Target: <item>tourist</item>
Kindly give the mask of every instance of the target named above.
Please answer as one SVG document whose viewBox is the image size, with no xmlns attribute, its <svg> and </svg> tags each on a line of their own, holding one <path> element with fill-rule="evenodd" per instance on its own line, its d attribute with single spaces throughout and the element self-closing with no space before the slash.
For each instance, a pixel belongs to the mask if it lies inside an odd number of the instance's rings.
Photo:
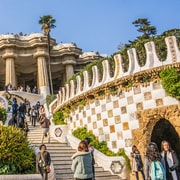
<svg viewBox="0 0 180 180">
<path fill-rule="evenodd" d="M 35 85 L 33 89 L 32 88 L 32 93 L 37 94 L 37 92 L 38 94 L 37 89 Z"/>
<path fill-rule="evenodd" d="M 40 173 L 42 177 L 42 180 L 48 180 L 48 174 L 51 162 L 51 159 L 50 154 L 47 150 L 47 148 L 45 144 L 41 144 L 39 148 L 40 152 L 38 152 L 38 154 L 36 156 L 36 171 Z"/>
<path fill-rule="evenodd" d="M 36 127 L 34 126 L 36 126 L 37 117 L 37 113 L 38 115 L 36 108 L 35 110 L 35 106 L 32 106 L 30 114 L 31 116 L 32 126 Z"/>
<path fill-rule="evenodd" d="M 176 153 L 171 147 L 169 143 L 169 142 L 164 140 L 163 142 L 162 140 L 161 146 L 162 154 L 161 152 L 162 158 L 162 160 L 161 160 L 164 167 L 166 171 L 166 176 L 167 180 L 179 180 L 178 170 L 177 172 L 179 165 L 179 161 Z"/>
<path fill-rule="evenodd" d="M 138 172 L 140 171 L 142 175 L 143 179 L 144 180 L 145 180 L 145 175 L 143 169 L 143 164 L 140 153 L 136 146 L 134 144 L 132 147 L 131 158 L 132 156 L 132 171 L 135 172 L 136 178 L 136 180 L 139 180 L 139 177 Z"/>
<path fill-rule="evenodd" d="M 74 176 L 75 180 L 81 180 L 79 179 L 88 180 L 93 180 L 93 174 L 92 163 L 92 159 L 91 152 L 89 152 L 88 145 L 85 141 L 81 141 L 78 146 L 78 150 L 72 157 L 72 164 L 71 168 L 74 174 Z"/>
<path fill-rule="evenodd" d="M 91 139 L 87 137 L 87 138 L 84 139 L 84 140 L 88 145 L 89 152 L 91 152 L 92 160 L 92 165 L 93 175 L 93 179 L 95 179 L 95 171 L 94 164 L 95 166 L 94 152 L 94 148 L 95 147 L 91 146 L 90 141 L 91 143 Z"/>
<path fill-rule="evenodd" d="M 39 121 L 41 121 L 42 114 L 45 114 L 45 109 L 43 105 L 40 105 L 39 112 Z"/>
<path fill-rule="evenodd" d="M 37 101 L 36 106 L 35 104 L 35 108 L 37 111 L 37 120 L 39 123 L 39 111 L 40 105 L 40 101 Z"/>
<path fill-rule="evenodd" d="M 12 100 L 12 117 L 13 125 L 17 124 L 17 116 L 18 108 L 17 99 L 14 97 Z"/>
<path fill-rule="evenodd" d="M 159 151 L 157 144 L 153 142 L 150 142 L 147 148 L 145 162 L 145 179 L 150 180 L 148 179 L 154 180 L 158 179 L 159 180 L 166 180 L 166 176 L 165 169 L 164 169 L 162 164 L 161 161 L 161 153 Z"/>
<path fill-rule="evenodd" d="M 31 89 L 29 85 L 26 86 L 26 91 L 27 93 L 31 93 Z"/>
<path fill-rule="evenodd" d="M 41 119 L 40 124 L 43 129 L 43 134 L 41 142 L 42 144 L 44 140 L 44 137 L 48 137 L 48 143 L 50 143 L 50 136 L 49 129 L 51 124 L 49 119 L 44 115 L 46 114 L 42 114 L 42 118 Z"/>
</svg>

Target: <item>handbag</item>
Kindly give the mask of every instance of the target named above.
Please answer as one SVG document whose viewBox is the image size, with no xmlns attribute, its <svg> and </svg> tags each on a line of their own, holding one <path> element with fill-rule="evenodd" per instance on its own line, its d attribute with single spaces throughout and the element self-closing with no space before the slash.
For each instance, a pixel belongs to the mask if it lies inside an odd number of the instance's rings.
<svg viewBox="0 0 180 180">
<path fill-rule="evenodd" d="M 51 172 L 50 166 L 46 166 L 46 172 L 49 173 Z"/>
</svg>

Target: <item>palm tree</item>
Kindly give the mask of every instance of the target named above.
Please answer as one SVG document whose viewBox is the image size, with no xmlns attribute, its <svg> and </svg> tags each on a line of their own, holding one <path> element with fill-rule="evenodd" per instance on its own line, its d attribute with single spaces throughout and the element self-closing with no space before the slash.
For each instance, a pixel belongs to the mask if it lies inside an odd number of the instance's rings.
<svg viewBox="0 0 180 180">
<path fill-rule="evenodd" d="M 51 71 L 51 66 L 50 61 L 51 63 L 50 56 L 50 33 L 51 29 L 55 28 L 56 26 L 54 25 L 56 21 L 51 15 L 45 15 L 41 17 L 40 16 L 39 24 L 42 25 L 41 28 L 41 30 L 43 30 L 45 35 L 47 36 L 48 46 L 48 70 L 49 74 L 50 88 L 50 94 L 53 94 L 52 76 Z"/>
</svg>

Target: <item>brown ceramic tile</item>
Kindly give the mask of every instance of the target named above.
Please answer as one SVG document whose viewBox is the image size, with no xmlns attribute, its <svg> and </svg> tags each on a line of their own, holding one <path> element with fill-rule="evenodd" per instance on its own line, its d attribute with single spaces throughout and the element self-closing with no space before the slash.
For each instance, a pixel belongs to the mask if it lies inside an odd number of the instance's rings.
<svg viewBox="0 0 180 180">
<path fill-rule="evenodd" d="M 83 123 L 83 120 L 81 118 L 80 120 L 80 124 L 82 127 Z"/>
<path fill-rule="evenodd" d="M 112 110 L 108 110 L 108 118 L 114 117 L 113 116 L 113 111 Z"/>
<path fill-rule="evenodd" d="M 114 101 L 113 102 L 113 108 L 119 108 L 119 104 L 118 100 Z"/>
<path fill-rule="evenodd" d="M 90 109 L 90 104 L 86 104 L 86 110 Z"/>
<path fill-rule="evenodd" d="M 107 119 L 103 119 L 103 126 L 108 126 L 108 120 Z"/>
<path fill-rule="evenodd" d="M 161 87 L 160 82 L 155 82 L 152 84 L 153 86 L 154 91 L 156 89 L 160 89 Z"/>
<path fill-rule="evenodd" d="M 89 124 L 90 122 L 91 124 L 91 117 L 89 115 L 87 119 Z"/>
<path fill-rule="evenodd" d="M 105 141 L 110 141 L 110 137 L 109 134 L 105 134 Z"/>
<path fill-rule="evenodd" d="M 127 111 L 126 106 L 122 106 L 124 107 L 121 107 L 121 113 L 123 114 L 127 113 Z"/>
<path fill-rule="evenodd" d="M 99 135 L 103 135 L 103 128 L 99 128 L 98 131 L 99 131 Z"/>
<path fill-rule="evenodd" d="M 93 108 L 91 110 L 93 116 L 95 113 L 95 108 Z"/>
<path fill-rule="evenodd" d="M 151 100 L 152 98 L 151 92 L 145 92 L 144 95 L 144 100 Z"/>
<path fill-rule="evenodd" d="M 134 94 L 140 94 L 141 92 L 141 90 L 139 86 L 137 87 L 133 87 Z"/>
<path fill-rule="evenodd" d="M 112 125 L 110 127 L 110 133 L 114 133 L 115 131 L 115 127 L 116 126 Z"/>
<path fill-rule="evenodd" d="M 115 149 L 117 148 L 117 142 L 116 141 L 112 141 L 112 148 Z"/>
<path fill-rule="evenodd" d="M 115 116 L 115 123 L 118 124 L 121 122 L 121 118 L 118 114 L 118 116 Z"/>
<path fill-rule="evenodd" d="M 106 111 L 106 104 L 102 104 L 104 105 L 101 105 L 101 110 L 102 112 Z"/>
<path fill-rule="evenodd" d="M 101 114 L 99 113 L 95 116 L 97 116 L 97 120 L 101 120 Z"/>
<path fill-rule="evenodd" d="M 127 147 L 131 147 L 132 145 L 132 139 L 125 139 L 125 146 Z"/>
<path fill-rule="evenodd" d="M 100 105 L 100 101 L 98 100 L 95 101 L 95 106 L 99 106 Z"/>
<path fill-rule="evenodd" d="M 76 114 L 76 120 L 79 120 L 79 114 Z"/>
<path fill-rule="evenodd" d="M 76 128 L 76 122 L 73 122 L 73 128 Z"/>
<path fill-rule="evenodd" d="M 86 117 L 86 111 L 83 111 L 83 117 Z"/>
<path fill-rule="evenodd" d="M 129 130 L 129 126 L 128 122 L 124 122 L 123 125 L 123 130 Z"/>
<path fill-rule="evenodd" d="M 106 96 L 106 103 L 108 103 L 112 101 L 111 98 L 110 94 L 109 96 Z"/>
<path fill-rule="evenodd" d="M 123 139 L 123 137 L 122 132 L 117 132 L 117 135 L 118 139 Z"/>
<path fill-rule="evenodd" d="M 138 111 L 143 110 L 143 103 L 138 103 L 137 102 L 136 107 Z"/>
<path fill-rule="evenodd" d="M 163 100 L 161 99 L 156 99 L 156 106 L 163 106 Z"/>
<path fill-rule="evenodd" d="M 119 97 L 120 99 L 125 98 L 125 93 L 124 92 L 120 92 L 119 95 Z"/>
<path fill-rule="evenodd" d="M 97 127 L 97 123 L 95 122 L 93 122 L 93 129 L 96 129 Z"/>
<path fill-rule="evenodd" d="M 133 98 L 133 96 L 129 96 L 128 98 L 127 96 L 127 100 L 128 104 L 133 104 L 134 103 Z"/>
</svg>

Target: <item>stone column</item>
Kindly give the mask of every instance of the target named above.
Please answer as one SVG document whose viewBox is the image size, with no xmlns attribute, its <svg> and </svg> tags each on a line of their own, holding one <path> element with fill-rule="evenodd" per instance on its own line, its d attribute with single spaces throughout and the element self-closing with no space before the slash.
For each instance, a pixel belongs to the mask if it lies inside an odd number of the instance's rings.
<svg viewBox="0 0 180 180">
<path fill-rule="evenodd" d="M 71 78 L 73 76 L 74 72 L 74 68 L 72 64 L 66 64 L 66 76 L 67 80 Z"/>
<path fill-rule="evenodd" d="M 37 67 L 38 73 L 37 71 L 38 77 L 38 85 L 40 92 L 40 94 L 44 96 L 45 98 L 49 93 L 50 95 L 50 92 L 48 78 L 47 64 L 46 60 L 48 56 L 48 55 L 49 54 L 44 51 L 37 51 L 34 55 L 34 56 L 37 60 Z"/>
<path fill-rule="evenodd" d="M 74 74 L 74 65 L 76 64 L 75 57 L 71 56 L 66 56 L 68 57 L 65 57 L 62 64 L 64 64 L 66 68 L 66 80 L 70 79 Z"/>
<path fill-rule="evenodd" d="M 13 88 L 14 87 L 17 87 L 16 75 L 15 66 L 15 60 L 17 57 L 17 55 L 12 51 L 14 50 L 6 50 L 5 55 L 4 53 L 2 57 L 6 62 L 6 68 L 5 81 L 5 85 L 11 84 Z"/>
</svg>

